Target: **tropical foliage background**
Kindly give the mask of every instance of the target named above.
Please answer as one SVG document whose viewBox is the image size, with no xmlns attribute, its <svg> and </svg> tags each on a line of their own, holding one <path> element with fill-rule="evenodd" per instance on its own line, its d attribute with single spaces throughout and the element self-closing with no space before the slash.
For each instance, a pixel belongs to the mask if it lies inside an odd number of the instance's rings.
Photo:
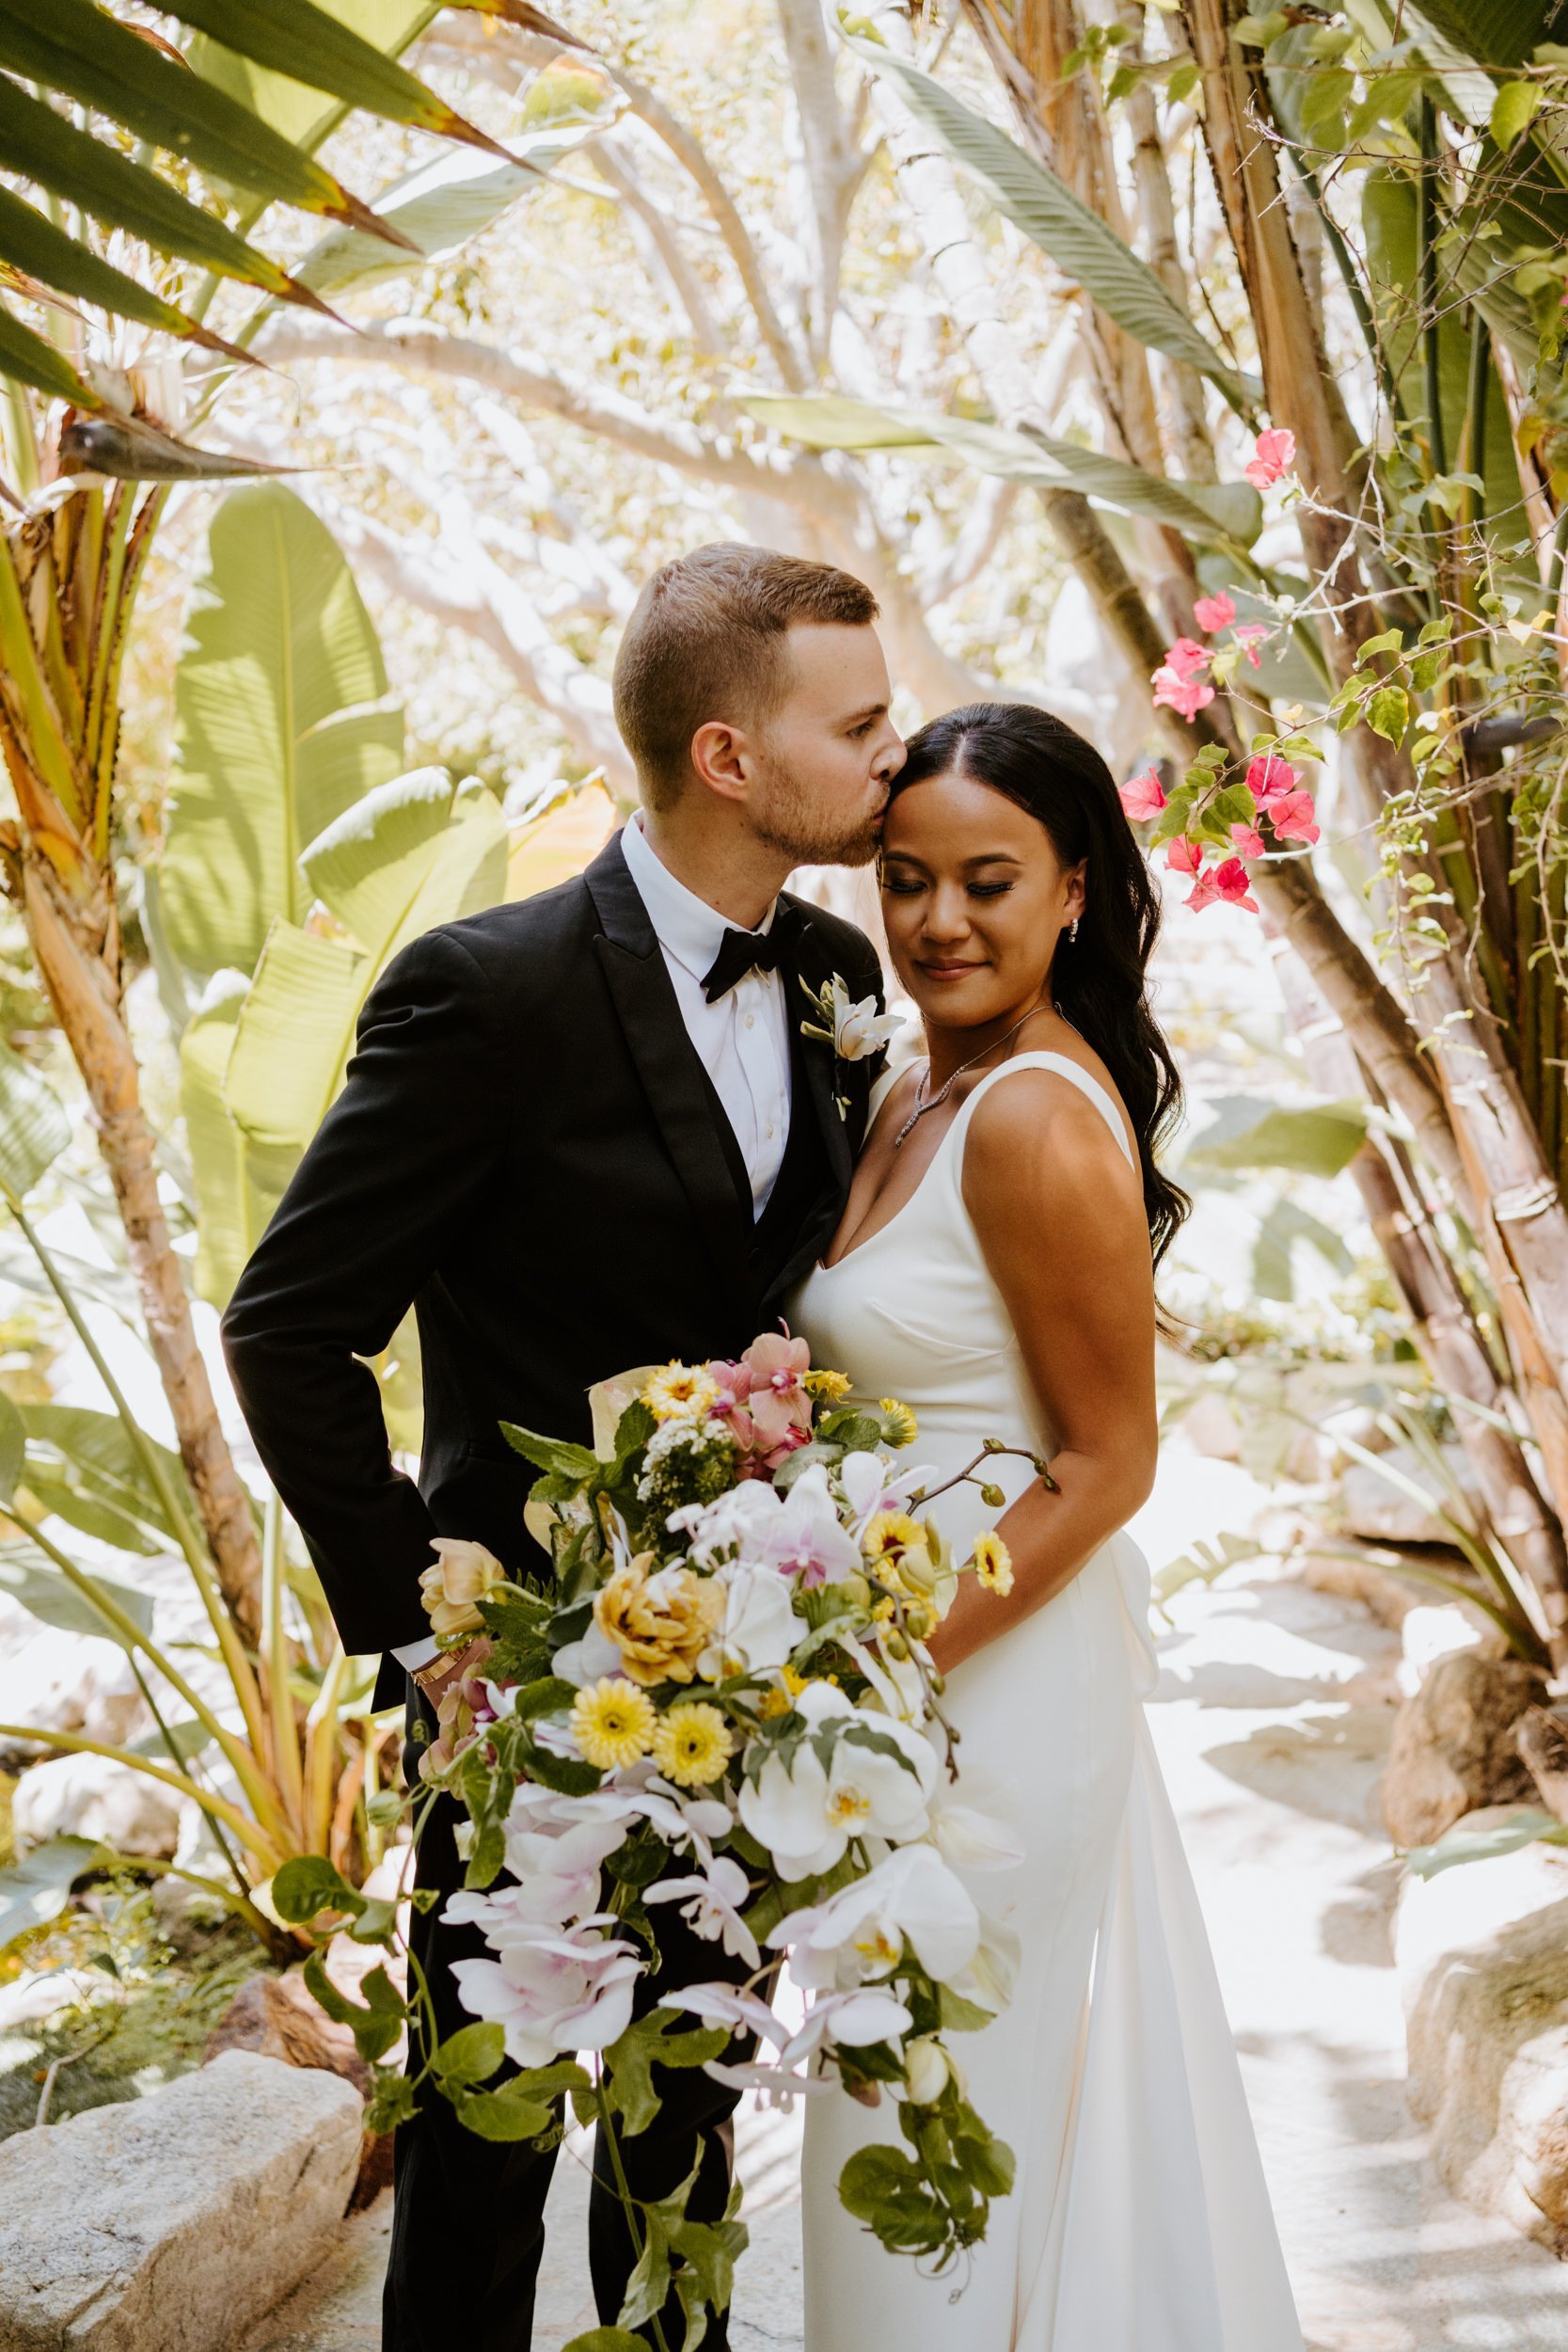
<svg viewBox="0 0 1568 2352">
<path fill-rule="evenodd" d="M 131 1705 L 116 1725 L 6 1700 L 0 1742 L 124 1767 L 180 1801 L 183 1828 L 139 1867 L 196 1879 L 282 1950 L 264 1890 L 287 1855 L 322 1851 L 356 1880 L 381 1861 L 396 1725 L 372 1712 L 370 1663 L 341 1655 L 310 1573 L 214 1379 L 214 1316 L 342 1076 L 357 1009 L 388 956 L 428 924 L 545 885 L 585 863 L 633 790 L 607 683 L 619 625 L 650 567 L 703 538 L 744 534 L 845 564 L 875 586 L 906 720 L 987 694 L 1037 696 L 1094 736 L 1121 775 L 1156 767 L 1155 862 L 1184 827 L 1230 850 L 1226 788 L 1271 751 L 1311 782 L 1323 833 L 1252 862 L 1259 913 L 1187 909 L 1172 870 L 1162 1002 L 1196 1085 L 1183 1166 L 1200 1206 L 1171 1295 L 1192 1339 L 1166 1365 L 1173 1415 L 1223 1392 L 1252 1464 L 1310 1481 L 1351 1460 L 1425 1500 L 1442 1540 L 1402 1565 L 1481 1600 L 1521 1657 L 1568 1666 L 1568 1123 L 1564 818 L 1568 428 L 1560 352 L 1568 262 L 1568 60 L 1544 0 L 1243 13 L 1228 0 L 958 0 L 838 11 L 815 0 L 579 0 L 564 27 L 517 0 L 55 4 L 46 31 L 0 6 L 0 872 L 1 1274 L 0 1587 L 17 1611 L 124 1656 Z M 15 1864 L 0 1934 L 39 1934 L 104 1851 L 72 1821 Z M 407 1330 L 380 1367 L 395 1442 L 418 1451 L 418 1365 Z"/>
</svg>

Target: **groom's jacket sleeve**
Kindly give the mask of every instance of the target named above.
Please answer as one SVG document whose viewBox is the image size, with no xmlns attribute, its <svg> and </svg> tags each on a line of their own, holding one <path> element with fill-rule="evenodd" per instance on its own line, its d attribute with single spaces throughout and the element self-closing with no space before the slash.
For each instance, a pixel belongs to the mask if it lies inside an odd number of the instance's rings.
<svg viewBox="0 0 1568 2352">
<path fill-rule="evenodd" d="M 420 937 L 395 959 L 366 1002 L 344 1089 L 320 1126 L 223 1315 L 223 1344 L 235 1391 L 263 1465 L 304 1535 L 347 1651 L 360 1655 L 412 1643 L 429 1632 L 417 1579 L 432 1563 L 433 1519 L 415 1484 L 393 1468 L 372 1358 L 384 1349 L 479 1190 L 490 1183 L 499 1160 L 508 1116 L 499 1095 L 496 1003 L 484 973 L 450 930 Z"/>
</svg>

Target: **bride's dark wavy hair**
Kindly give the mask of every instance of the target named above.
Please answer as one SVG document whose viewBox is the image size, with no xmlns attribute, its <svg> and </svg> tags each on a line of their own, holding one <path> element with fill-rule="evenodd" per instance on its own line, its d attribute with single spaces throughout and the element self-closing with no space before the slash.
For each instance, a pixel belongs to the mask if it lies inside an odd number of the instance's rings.
<svg viewBox="0 0 1568 2352">
<path fill-rule="evenodd" d="M 1183 1091 L 1174 1058 L 1149 1008 L 1145 972 L 1160 929 L 1160 907 L 1146 864 L 1120 803 L 1110 770 L 1093 746 L 1057 717 L 1028 704 L 985 702 L 958 707 L 923 726 L 908 742 L 906 762 L 891 784 L 894 797 L 910 786 L 950 771 L 967 776 L 1012 801 L 1041 823 L 1064 866 L 1085 866 L 1085 903 L 1075 941 L 1063 931 L 1051 973 L 1054 1004 L 1105 1063 L 1125 1104 L 1136 1136 L 1154 1264 L 1158 1265 L 1192 1206 L 1188 1196 L 1161 1171 L 1157 1155 L 1180 1118 Z"/>
</svg>

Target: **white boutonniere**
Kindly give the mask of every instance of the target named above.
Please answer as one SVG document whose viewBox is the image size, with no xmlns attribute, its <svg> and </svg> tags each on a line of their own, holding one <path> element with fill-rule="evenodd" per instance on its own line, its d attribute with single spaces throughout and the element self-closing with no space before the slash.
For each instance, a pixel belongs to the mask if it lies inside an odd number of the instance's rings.
<svg viewBox="0 0 1568 2352">
<path fill-rule="evenodd" d="M 800 983 L 816 1017 L 800 1023 L 802 1036 L 830 1043 L 838 1061 L 851 1064 L 874 1057 L 904 1025 L 899 1016 L 879 1011 L 875 995 L 853 1001 L 842 977 L 834 972 L 830 980 L 816 990 L 802 977 Z M 841 1119 L 847 1116 L 847 1103 L 842 1096 L 836 1098 Z"/>
</svg>

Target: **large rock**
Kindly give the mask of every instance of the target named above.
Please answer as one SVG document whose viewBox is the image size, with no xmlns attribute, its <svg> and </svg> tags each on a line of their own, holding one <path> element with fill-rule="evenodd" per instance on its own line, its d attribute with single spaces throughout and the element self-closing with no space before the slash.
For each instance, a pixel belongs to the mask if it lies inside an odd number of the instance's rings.
<svg viewBox="0 0 1568 2352">
<path fill-rule="evenodd" d="M 1430 1503 L 1421 1502 L 1366 1463 L 1352 1461 L 1341 1473 L 1338 1492 L 1338 1517 L 1345 1531 L 1367 1541 L 1398 1545 L 1407 1543 L 1454 1546 L 1454 1530 L 1438 1513 L 1451 1505 L 1450 1496 L 1434 1490 L 1423 1459 L 1406 1445 L 1395 1445 L 1384 1456 L 1390 1470 L 1431 1496 Z M 1476 1495 L 1474 1473 L 1461 1448 L 1449 1447 L 1444 1456 L 1456 1483 L 1465 1496 Z"/>
<path fill-rule="evenodd" d="M 203 2062 L 210 2063 L 229 2049 L 251 2050 L 293 2066 L 328 2070 L 348 2081 L 362 2097 L 369 2097 L 372 2073 L 356 2047 L 351 2027 L 329 2019 L 309 1991 L 298 1967 L 278 1975 L 259 1973 L 241 1985 L 209 2039 Z M 365 2132 L 351 2209 L 366 2206 L 392 2181 L 392 2135 Z"/>
<path fill-rule="evenodd" d="M 326 2072 L 297 2070 L 236 2050 L 144 2099 L 92 2109 L 53 2126 L 16 2135 L 0 2145 L 0 2352 L 219 2352 L 283 2297 L 324 2254 L 334 2237 L 355 2179 L 360 2140 L 360 2102 L 351 2086 Z"/>
<path fill-rule="evenodd" d="M 1406 2013 L 1410 2099 L 1417 2115 L 1430 2126 L 1433 2155 L 1448 2185 L 1473 2205 L 1497 2214 L 1561 2257 L 1568 2256 L 1568 1852 L 1534 1845 L 1509 1855 L 1454 1867 L 1431 1881 L 1409 1880 L 1401 1895 L 1394 1953 Z M 1505 1817 L 1501 1810 L 1465 1821 L 1466 1828 Z"/>
<path fill-rule="evenodd" d="M 25 1850 L 60 1835 L 77 1836 L 104 1843 L 123 1853 L 167 1859 L 176 1854 L 185 1801 L 164 1784 L 119 1762 L 86 1752 L 47 1758 L 22 1774 L 13 1796 L 13 1824 L 18 1850 Z"/>
<path fill-rule="evenodd" d="M 1385 1820 L 1396 1844 L 1404 1848 L 1430 1843 L 1469 1811 L 1497 1803 L 1538 1801 L 1532 1781 L 1516 1750 L 1514 1726 L 1526 1708 L 1544 1696 L 1544 1678 L 1538 1670 L 1513 1659 L 1497 1660 L 1466 1651 L 1437 1659 L 1414 1694 L 1406 1699 L 1396 1721 L 1383 1788 Z"/>
<path fill-rule="evenodd" d="M 108 1744 L 124 1745 L 153 1726 L 127 1653 L 117 1643 L 51 1628 L 39 1630 L 11 1653 L 0 1658 L 0 1722 L 22 1724 L 43 1730 L 74 1732 Z M 43 1753 L 30 1743 L 10 1742 L 24 1753 Z"/>
</svg>

